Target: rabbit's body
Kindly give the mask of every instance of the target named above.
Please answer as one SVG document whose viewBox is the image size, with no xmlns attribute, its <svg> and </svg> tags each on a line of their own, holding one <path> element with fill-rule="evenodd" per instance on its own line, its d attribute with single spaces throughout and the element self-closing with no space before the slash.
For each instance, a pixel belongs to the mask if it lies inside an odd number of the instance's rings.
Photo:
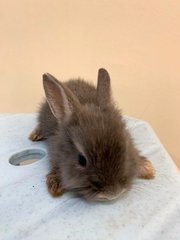
<svg viewBox="0 0 180 240">
<path fill-rule="evenodd" d="M 48 103 L 44 102 L 41 107 L 38 120 L 39 124 L 30 137 L 33 140 L 47 139 L 50 162 L 52 168 L 47 178 L 48 189 L 53 196 L 59 195 L 65 190 L 73 190 L 88 199 L 102 200 L 115 198 L 130 187 L 134 178 L 138 176 L 146 178 L 152 178 L 154 173 L 152 166 L 144 157 L 141 157 L 138 151 L 135 147 L 122 119 L 120 111 L 116 108 L 111 99 L 110 86 L 110 79 L 108 74 L 104 69 L 100 69 L 98 77 L 98 84 L 97 88 L 90 84 L 84 81 L 79 79 L 61 83 L 49 74 L 44 75 L 44 86 Z"/>
</svg>

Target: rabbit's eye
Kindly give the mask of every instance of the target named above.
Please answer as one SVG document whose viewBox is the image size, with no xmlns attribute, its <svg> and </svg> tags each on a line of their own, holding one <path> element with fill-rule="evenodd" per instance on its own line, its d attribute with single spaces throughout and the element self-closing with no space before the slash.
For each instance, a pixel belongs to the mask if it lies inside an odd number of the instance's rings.
<svg viewBox="0 0 180 240">
<path fill-rule="evenodd" d="M 87 163 L 87 161 L 85 157 L 81 154 L 80 153 L 78 157 L 79 165 L 82 165 L 80 166 L 85 167 Z"/>
<path fill-rule="evenodd" d="M 92 184 L 97 188 L 103 188 L 104 186 L 104 184 L 98 181 L 91 181 Z"/>
</svg>

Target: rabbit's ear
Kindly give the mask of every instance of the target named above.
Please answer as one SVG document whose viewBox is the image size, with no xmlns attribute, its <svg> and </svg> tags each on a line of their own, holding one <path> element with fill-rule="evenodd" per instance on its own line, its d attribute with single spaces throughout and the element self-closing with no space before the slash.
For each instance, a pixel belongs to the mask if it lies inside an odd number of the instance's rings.
<svg viewBox="0 0 180 240">
<path fill-rule="evenodd" d="M 100 106 L 104 107 L 110 103 L 111 99 L 111 90 L 110 81 L 110 77 L 108 73 L 105 69 L 101 68 L 102 69 L 99 69 L 98 73 L 97 90 L 97 101 Z"/>
<path fill-rule="evenodd" d="M 78 108 L 80 104 L 78 100 L 69 89 L 65 88 L 61 82 L 60 82 L 54 77 L 51 74 L 47 73 L 45 74 L 43 74 L 43 82 L 46 98 L 52 112 L 54 116 L 58 119 L 64 120 L 68 120 L 71 116 L 74 110 Z"/>
</svg>

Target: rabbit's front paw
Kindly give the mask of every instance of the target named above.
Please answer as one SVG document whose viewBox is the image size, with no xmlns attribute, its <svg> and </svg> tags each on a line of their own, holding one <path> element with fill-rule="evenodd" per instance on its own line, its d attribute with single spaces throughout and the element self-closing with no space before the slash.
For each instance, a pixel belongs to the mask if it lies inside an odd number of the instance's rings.
<svg viewBox="0 0 180 240">
<path fill-rule="evenodd" d="M 60 179 L 59 179 L 55 170 L 53 170 L 47 175 L 47 179 L 46 181 L 49 193 L 54 197 L 58 197 L 62 195 L 64 192 L 63 187 L 62 189 L 61 184 Z"/>
<path fill-rule="evenodd" d="M 139 168 L 138 177 L 144 179 L 153 179 L 155 176 L 155 170 L 151 162 L 145 158 L 146 157 L 141 156 L 139 162 Z"/>
</svg>

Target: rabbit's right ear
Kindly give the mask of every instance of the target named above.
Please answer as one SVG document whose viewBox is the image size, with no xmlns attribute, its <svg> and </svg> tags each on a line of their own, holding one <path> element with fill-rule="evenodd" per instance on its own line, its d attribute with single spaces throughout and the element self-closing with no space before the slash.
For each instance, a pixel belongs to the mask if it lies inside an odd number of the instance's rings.
<svg viewBox="0 0 180 240">
<path fill-rule="evenodd" d="M 97 90 L 97 101 L 100 107 L 106 107 L 111 101 L 111 90 L 110 81 L 110 77 L 108 73 L 105 69 L 101 68 L 102 69 L 99 69 L 98 73 Z"/>
<path fill-rule="evenodd" d="M 69 89 L 65 88 L 61 82 L 60 82 L 54 77 L 51 74 L 47 73 L 45 74 L 43 74 L 43 82 L 46 98 L 52 112 L 55 117 L 63 121 L 68 120 L 71 116 L 73 112 L 73 111 L 77 111 L 77 107 L 78 108 L 80 104 L 78 100 Z"/>
</svg>

